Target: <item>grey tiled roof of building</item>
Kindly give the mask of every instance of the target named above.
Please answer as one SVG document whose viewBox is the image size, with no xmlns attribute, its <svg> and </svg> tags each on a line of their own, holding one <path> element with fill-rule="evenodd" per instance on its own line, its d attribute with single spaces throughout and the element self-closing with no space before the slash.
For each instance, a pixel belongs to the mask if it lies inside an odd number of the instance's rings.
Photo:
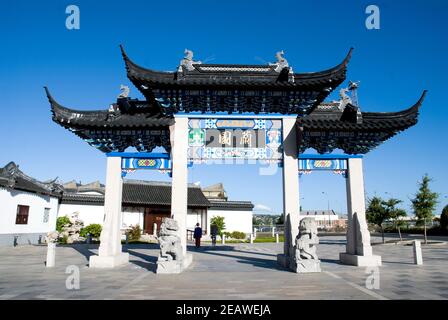
<svg viewBox="0 0 448 320">
<path fill-rule="evenodd" d="M 62 187 L 54 181 L 56 180 L 43 182 L 33 178 L 27 175 L 19 169 L 19 166 L 13 162 L 9 162 L 6 166 L 0 169 L 0 186 L 8 189 L 12 189 L 25 191 L 34 193 L 59 197 L 62 192 Z"/>
<path fill-rule="evenodd" d="M 213 200 L 209 200 L 210 204 L 210 210 L 220 210 L 241 211 L 251 211 L 254 207 L 254 205 L 249 201 L 225 201 Z"/>
<path fill-rule="evenodd" d="M 123 185 L 123 205 L 148 205 L 171 206 L 171 182 L 161 182 L 137 180 L 129 180 L 125 179 Z M 78 203 L 95 204 L 102 205 L 104 202 L 104 196 L 101 194 L 96 195 L 70 192 L 64 192 L 62 199 L 62 203 L 71 203 L 73 204 Z M 200 187 L 189 183 L 188 190 L 188 207 L 201 207 L 205 208 L 209 206 L 209 202 L 203 194 Z"/>
</svg>

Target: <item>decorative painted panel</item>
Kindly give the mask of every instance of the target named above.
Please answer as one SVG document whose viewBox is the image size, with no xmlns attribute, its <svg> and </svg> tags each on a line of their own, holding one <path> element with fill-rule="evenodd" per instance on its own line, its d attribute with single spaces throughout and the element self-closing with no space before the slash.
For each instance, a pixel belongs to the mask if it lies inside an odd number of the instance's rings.
<svg viewBox="0 0 448 320">
<path fill-rule="evenodd" d="M 230 118 L 226 119 L 202 118 L 190 118 L 189 122 L 188 159 L 194 163 L 203 163 L 212 160 L 225 160 L 229 159 L 250 160 L 259 160 L 263 162 L 281 162 L 282 158 L 282 124 L 281 119 L 242 119 Z"/>
<path fill-rule="evenodd" d="M 122 158 L 122 176 L 124 177 L 128 173 L 135 172 L 133 171 L 143 169 L 150 170 L 157 170 L 162 173 L 167 173 L 171 171 L 172 165 L 170 159 L 162 158 Z"/>
<path fill-rule="evenodd" d="M 347 170 L 347 159 L 299 159 L 299 174 L 308 174 L 314 171 L 332 171 L 337 174 L 341 174 L 345 175 Z"/>
</svg>

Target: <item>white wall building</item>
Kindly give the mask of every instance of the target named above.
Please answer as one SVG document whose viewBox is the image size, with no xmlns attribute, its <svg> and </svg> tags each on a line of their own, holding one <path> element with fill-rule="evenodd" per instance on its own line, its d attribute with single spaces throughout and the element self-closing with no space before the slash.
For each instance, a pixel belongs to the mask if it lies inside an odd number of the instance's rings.
<svg viewBox="0 0 448 320">
<path fill-rule="evenodd" d="M 123 187 L 121 226 L 123 231 L 133 226 L 139 225 L 145 234 L 153 234 L 154 230 L 154 223 L 159 230 L 163 217 L 170 217 L 171 193 L 171 184 L 166 182 L 160 182 L 136 180 L 124 180 Z M 94 182 L 86 185 L 77 184 L 76 182 L 70 182 L 63 185 L 66 191 L 63 195 L 60 206 L 58 216 L 70 215 L 75 212 L 78 212 L 78 217 L 83 221 L 85 226 L 92 224 L 102 224 L 104 219 L 104 186 L 98 182 Z M 201 191 L 200 187 L 193 185 L 189 185 L 188 194 L 188 207 L 187 228 L 192 230 L 198 221 L 202 225 L 206 225 L 207 217 L 207 210 L 209 203 Z"/>
<path fill-rule="evenodd" d="M 0 168 L 0 246 L 9 246 L 25 244 L 36 244 L 41 241 L 44 242 L 47 233 L 55 229 L 59 198 L 62 189 L 58 185 L 51 182 L 47 183 L 38 181 L 24 174 L 15 163 L 11 162 L 3 168 Z"/>
<path fill-rule="evenodd" d="M 243 232 L 250 235 L 253 231 L 253 204 L 249 201 L 229 201 L 227 194 L 222 183 L 218 183 L 204 188 L 202 190 L 204 194 L 210 202 L 210 206 L 208 209 L 208 225 L 207 229 L 210 230 L 210 219 L 215 216 L 219 216 L 224 217 L 225 227 L 226 225 L 225 232 L 231 232 L 236 231 Z"/>
<path fill-rule="evenodd" d="M 54 182 L 40 182 L 22 173 L 13 162 L 0 169 L 0 245 L 7 246 L 43 243 L 47 233 L 56 229 L 56 218 L 63 216 L 71 216 L 75 211 L 86 226 L 92 224 L 103 224 L 105 214 L 104 209 L 104 185 L 95 182 L 83 185 L 74 181 L 61 185 Z M 197 223 L 201 225 L 205 238 L 209 237 L 210 219 L 215 216 L 220 216 L 224 217 L 227 232 L 238 231 L 248 234 L 252 233 L 252 212 L 253 206 L 250 201 L 229 201 L 221 183 L 203 189 L 191 183 L 188 187 L 188 212 L 186 224 L 187 230 L 193 231 Z M 134 180 L 124 180 L 123 189 L 123 203 L 121 221 L 122 231 L 126 230 L 132 226 L 139 225 L 145 234 L 153 234 L 155 224 L 159 230 L 163 217 L 171 217 L 171 183 Z"/>
</svg>

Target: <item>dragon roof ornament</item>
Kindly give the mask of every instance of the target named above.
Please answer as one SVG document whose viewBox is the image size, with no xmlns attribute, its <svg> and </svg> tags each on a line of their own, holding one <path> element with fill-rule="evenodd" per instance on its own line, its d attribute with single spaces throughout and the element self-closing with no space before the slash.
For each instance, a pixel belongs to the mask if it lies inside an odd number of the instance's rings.
<svg viewBox="0 0 448 320">
<path fill-rule="evenodd" d="M 194 64 L 202 64 L 202 62 L 200 61 L 194 61 L 193 58 L 193 51 L 186 49 L 185 48 L 184 54 L 185 54 L 184 58 L 180 61 L 180 65 L 178 69 L 178 72 L 182 72 L 184 68 L 188 71 L 191 71 L 195 69 L 193 65 Z"/>
</svg>

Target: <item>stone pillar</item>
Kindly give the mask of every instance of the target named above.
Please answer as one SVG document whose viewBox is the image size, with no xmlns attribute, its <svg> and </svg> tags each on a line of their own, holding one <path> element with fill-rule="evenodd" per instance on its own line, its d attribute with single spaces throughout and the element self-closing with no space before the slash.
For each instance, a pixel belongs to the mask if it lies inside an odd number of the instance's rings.
<svg viewBox="0 0 448 320">
<path fill-rule="evenodd" d="M 201 219 L 201 227 L 203 231 L 203 234 L 205 231 L 208 236 L 209 234 L 209 230 L 207 226 L 207 221 L 206 210 L 202 209 L 200 209 Z"/>
<path fill-rule="evenodd" d="M 299 218 L 299 188 L 298 165 L 298 150 L 296 128 L 296 118 L 290 117 L 284 117 L 282 121 L 283 149 L 283 199 L 284 221 L 285 227 L 284 234 L 285 238 L 284 247 L 284 254 L 277 257 L 279 263 L 285 267 L 288 268 L 294 269 L 294 245 L 295 239 L 298 234 Z"/>
<path fill-rule="evenodd" d="M 182 248 L 184 257 L 186 255 L 187 243 L 187 232 L 186 228 L 187 212 L 188 176 L 187 160 L 188 142 L 188 117 L 175 117 L 175 124 L 170 127 L 171 152 L 172 168 L 172 187 L 171 210 L 172 217 L 178 222 Z"/>
<path fill-rule="evenodd" d="M 346 253 L 340 253 L 340 259 L 342 263 L 357 266 L 381 266 L 381 257 L 372 254 L 372 250 L 370 242 L 370 234 L 368 230 L 365 209 L 365 200 L 362 158 L 349 158 L 347 161 L 347 175 L 346 179 L 347 199 L 347 213 L 348 217 L 347 226 L 347 238 Z"/>
<path fill-rule="evenodd" d="M 54 267 L 55 265 L 55 255 L 56 243 L 54 242 L 48 242 L 47 249 L 46 267 Z"/>
<path fill-rule="evenodd" d="M 418 240 L 414 240 L 413 243 L 413 250 L 414 260 L 414 264 L 419 265 L 423 265 L 422 252 L 421 246 L 421 242 Z"/>
<path fill-rule="evenodd" d="M 110 268 L 130 262 L 129 261 L 129 254 L 122 252 L 121 237 L 121 230 L 122 194 L 121 157 L 108 157 L 107 160 L 106 186 L 104 207 L 105 213 L 105 217 L 101 234 L 100 239 L 99 256 L 90 256 L 89 265 L 92 268 Z"/>
</svg>

